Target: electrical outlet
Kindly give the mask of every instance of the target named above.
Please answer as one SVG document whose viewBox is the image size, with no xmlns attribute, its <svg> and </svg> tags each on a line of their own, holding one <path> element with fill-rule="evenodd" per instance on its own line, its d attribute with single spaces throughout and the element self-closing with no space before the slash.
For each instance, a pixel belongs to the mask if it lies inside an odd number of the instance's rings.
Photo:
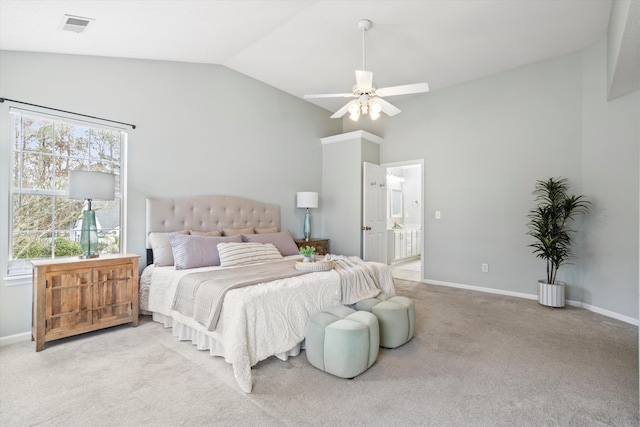
<svg viewBox="0 0 640 427">
<path fill-rule="evenodd" d="M 435 211 L 435 219 L 441 219 L 441 211 Z"/>
<path fill-rule="evenodd" d="M 489 271 L 489 265 L 486 263 L 482 263 L 481 266 L 481 271 L 484 273 L 488 273 Z"/>
</svg>

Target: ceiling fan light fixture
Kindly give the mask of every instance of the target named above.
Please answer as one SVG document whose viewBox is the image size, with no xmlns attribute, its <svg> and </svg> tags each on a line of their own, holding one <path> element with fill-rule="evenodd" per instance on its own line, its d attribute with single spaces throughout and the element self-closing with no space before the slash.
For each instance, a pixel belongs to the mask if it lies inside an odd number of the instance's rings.
<svg viewBox="0 0 640 427">
<path fill-rule="evenodd" d="M 348 97 L 356 98 L 343 106 L 330 117 L 333 118 L 340 118 L 349 112 L 351 120 L 357 121 L 361 114 L 369 114 L 372 120 L 376 120 L 383 113 L 392 117 L 402 111 L 382 98 L 388 96 L 403 95 L 426 92 L 429 90 L 427 83 L 421 83 L 404 85 L 381 88 L 376 88 L 373 84 L 373 73 L 366 70 L 366 41 L 365 36 L 366 32 L 372 28 L 372 22 L 367 19 L 362 19 L 357 23 L 357 27 L 362 33 L 362 48 L 363 58 L 362 69 L 355 70 L 356 84 L 352 89 L 352 93 L 322 94 L 303 95 L 305 99 L 315 98 Z"/>
</svg>

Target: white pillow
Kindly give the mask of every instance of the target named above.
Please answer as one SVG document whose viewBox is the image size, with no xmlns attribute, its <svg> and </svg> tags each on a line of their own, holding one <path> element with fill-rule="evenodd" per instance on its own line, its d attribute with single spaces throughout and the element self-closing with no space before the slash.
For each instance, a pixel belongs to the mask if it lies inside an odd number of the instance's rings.
<svg viewBox="0 0 640 427">
<path fill-rule="evenodd" d="M 218 251 L 220 259 L 220 266 L 225 267 L 261 263 L 283 259 L 283 257 L 277 248 L 271 243 L 265 244 L 248 242 L 246 243 L 218 243 Z"/>
<path fill-rule="evenodd" d="M 148 236 L 149 241 L 153 254 L 153 258 L 155 266 L 170 266 L 174 265 L 174 259 L 171 246 L 167 232 L 150 232 Z M 184 235 L 189 235 L 189 230 L 173 232 Z"/>
</svg>

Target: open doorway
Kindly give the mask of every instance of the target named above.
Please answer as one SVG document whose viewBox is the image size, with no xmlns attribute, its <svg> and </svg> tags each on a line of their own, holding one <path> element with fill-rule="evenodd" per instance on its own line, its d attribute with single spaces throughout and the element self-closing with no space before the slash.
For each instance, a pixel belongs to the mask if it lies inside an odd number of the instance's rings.
<svg viewBox="0 0 640 427">
<path fill-rule="evenodd" d="M 387 176 L 387 264 L 391 266 L 392 273 L 394 278 L 417 281 L 422 281 L 424 264 L 423 255 L 424 241 L 423 196 L 424 160 L 407 161 L 385 164 L 381 165 L 386 168 Z"/>
</svg>

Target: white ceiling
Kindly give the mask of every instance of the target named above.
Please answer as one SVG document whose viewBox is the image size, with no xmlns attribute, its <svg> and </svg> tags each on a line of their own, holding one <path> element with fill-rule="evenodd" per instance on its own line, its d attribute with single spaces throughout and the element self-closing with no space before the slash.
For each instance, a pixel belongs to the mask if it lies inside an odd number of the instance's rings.
<svg viewBox="0 0 640 427">
<path fill-rule="evenodd" d="M 373 21 L 373 28 L 367 32 L 367 69 L 374 72 L 374 85 L 379 88 L 427 81 L 433 91 L 509 69 L 579 50 L 606 36 L 612 0 L 535 0 L 315 1 L 288 1 L 141 0 L 115 1 L 0 0 L 0 49 L 179 61 L 220 64 L 299 97 L 309 93 L 350 92 L 355 81 L 354 70 L 362 68 L 362 34 L 355 26 L 362 17 Z M 94 19 L 85 35 L 67 32 L 59 29 L 64 13 Z M 333 112 L 345 103 L 344 99 L 316 99 L 310 101 Z"/>
</svg>

